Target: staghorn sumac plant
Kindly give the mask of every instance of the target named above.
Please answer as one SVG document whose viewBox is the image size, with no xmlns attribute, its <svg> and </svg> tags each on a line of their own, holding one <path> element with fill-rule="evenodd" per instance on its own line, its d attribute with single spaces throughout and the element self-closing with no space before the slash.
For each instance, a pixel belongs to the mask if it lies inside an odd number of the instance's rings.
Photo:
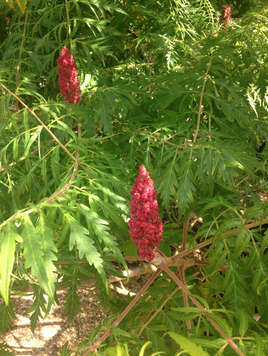
<svg viewBox="0 0 268 356">
<path fill-rule="evenodd" d="M 66 288 L 65 313 L 71 321 L 79 311 L 78 287 L 84 286 L 84 279 L 94 280 L 102 305 L 107 307 L 120 327 L 106 341 L 110 346 L 122 341 L 129 344 L 129 354 L 136 356 L 145 340 L 151 340 L 152 352 L 163 351 L 172 356 L 181 351 L 173 341 L 164 336 L 170 330 L 187 337 L 213 356 L 218 352 L 226 356 L 235 354 L 226 339 L 208 318 L 214 318 L 231 340 L 247 355 L 268 354 L 267 267 L 267 233 L 263 224 L 267 224 L 267 146 L 257 152 L 267 138 L 266 64 L 267 60 L 267 14 L 264 7 L 233 20 L 227 31 L 220 31 L 219 11 L 222 1 L 132 1 L 36 0 L 27 2 L 24 15 L 9 8 L 6 1 L 1 2 L 0 13 L 3 18 L 0 51 L 0 291 L 0 330 L 6 330 L 12 323 L 12 294 L 27 289 L 35 299 L 32 309 L 32 330 L 49 309 L 59 288 Z M 129 269 L 130 282 L 137 269 L 144 274 L 143 265 L 148 274 L 157 270 L 158 275 L 150 285 L 134 291 L 138 297 L 107 295 L 112 277 L 124 279 Z M 137 179 L 134 194 L 130 193 L 142 162 L 145 167 Z M 225 10 L 221 20 L 223 29 L 229 17 Z M 133 292 L 125 279 L 124 286 Z M 193 220 L 184 225 L 191 214 Z M 87 347 L 92 346 L 94 334 Z M 143 277 L 136 280 L 143 285 Z"/>
</svg>

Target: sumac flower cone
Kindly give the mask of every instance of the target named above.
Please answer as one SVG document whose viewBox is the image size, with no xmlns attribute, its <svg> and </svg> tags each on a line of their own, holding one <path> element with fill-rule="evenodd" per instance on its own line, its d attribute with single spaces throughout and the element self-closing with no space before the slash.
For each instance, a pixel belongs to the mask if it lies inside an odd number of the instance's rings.
<svg viewBox="0 0 268 356">
<path fill-rule="evenodd" d="M 58 70 L 58 81 L 61 94 L 64 100 L 69 103 L 79 103 L 81 100 L 81 95 L 80 84 L 77 78 L 77 68 L 74 62 L 72 54 L 68 49 L 64 46 L 61 51 L 58 60 L 57 58 Z"/>
<path fill-rule="evenodd" d="M 130 202 L 130 215 L 131 217 L 128 223 L 129 227 L 129 233 L 132 240 L 137 244 L 138 250 L 138 254 L 143 260 L 152 261 L 155 256 L 154 249 L 158 246 L 162 239 L 162 223 L 159 218 L 158 205 L 156 198 L 157 193 L 154 187 L 153 180 L 150 178 L 149 173 L 142 164 L 139 169 L 139 175 L 136 179 L 131 191 L 132 198 Z"/>
<path fill-rule="evenodd" d="M 220 22 L 225 24 L 224 25 L 225 29 L 227 29 L 229 25 L 231 14 L 231 9 L 229 5 L 223 5 L 220 17 Z"/>
</svg>

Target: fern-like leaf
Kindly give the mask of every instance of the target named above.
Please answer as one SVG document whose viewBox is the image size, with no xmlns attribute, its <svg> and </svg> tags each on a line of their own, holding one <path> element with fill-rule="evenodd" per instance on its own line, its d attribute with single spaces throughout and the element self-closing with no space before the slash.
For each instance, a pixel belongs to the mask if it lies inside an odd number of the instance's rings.
<svg viewBox="0 0 268 356">
<path fill-rule="evenodd" d="M 44 318 L 44 314 L 46 313 L 47 309 L 47 303 L 44 297 L 44 293 L 42 290 L 39 286 L 35 286 L 34 289 L 34 302 L 30 309 L 28 309 L 28 312 L 34 312 L 31 314 L 30 321 L 31 330 L 33 333 L 35 329 L 39 320 Z"/>
<path fill-rule="evenodd" d="M 49 249 L 48 244 L 43 242 L 43 239 L 49 238 L 50 235 L 44 236 L 42 238 L 42 233 L 46 232 L 40 228 L 35 228 L 29 217 L 26 215 L 24 218 L 25 226 L 22 234 L 23 238 L 23 255 L 25 259 L 25 264 L 26 268 L 31 268 L 31 272 L 37 279 L 41 286 L 49 297 L 49 298 L 53 299 L 55 290 L 55 268 L 52 262 L 52 259 L 55 259 L 53 252 Z"/>
<path fill-rule="evenodd" d="M 103 267 L 103 261 L 100 254 L 96 248 L 93 241 L 89 236 L 89 231 L 85 227 L 81 225 L 72 217 L 68 216 L 70 223 L 70 232 L 69 249 L 72 250 L 76 244 L 76 246 L 79 252 L 79 258 L 86 258 L 89 264 L 94 266 L 95 268 L 101 276 L 104 282 L 107 283 Z"/>
<path fill-rule="evenodd" d="M 7 307 L 5 304 L 0 304 L 0 332 L 4 334 L 5 333 L 10 329 L 11 329 L 13 323 L 13 319 L 15 319 L 15 313 L 14 313 L 12 305 L 10 303 Z"/>
<path fill-rule="evenodd" d="M 75 267 L 74 268 L 70 275 L 69 273 L 65 274 L 65 275 L 63 279 L 63 284 L 67 289 L 67 293 L 65 297 L 64 296 L 65 302 L 64 308 L 65 314 L 66 314 L 69 321 L 71 322 L 75 319 L 74 318 L 81 310 L 79 297 L 77 293 L 77 287 L 79 279 L 78 274 L 78 269 L 79 268 Z"/>
</svg>

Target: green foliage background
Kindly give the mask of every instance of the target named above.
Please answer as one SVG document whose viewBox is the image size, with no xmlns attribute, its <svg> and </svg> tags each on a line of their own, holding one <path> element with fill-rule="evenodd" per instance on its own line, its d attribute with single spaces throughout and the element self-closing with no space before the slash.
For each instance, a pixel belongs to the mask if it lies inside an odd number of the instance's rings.
<svg viewBox="0 0 268 356">
<path fill-rule="evenodd" d="M 263 1 L 230 2 L 234 16 L 228 29 L 223 30 L 218 22 L 222 1 L 196 0 L 135 1 L 125 0 L 110 1 L 84 0 L 34 0 L 27 3 L 12 1 L 0 3 L 1 28 L 0 61 L 0 254 L 1 331 L 6 331 L 12 324 L 13 313 L 9 294 L 31 286 L 35 296 L 31 317 L 33 331 L 43 311 L 47 313 L 55 299 L 57 283 L 67 288 L 66 313 L 71 321 L 79 310 L 79 299 L 76 290 L 80 280 L 92 277 L 98 280 L 100 297 L 116 314 L 121 312 L 125 302 L 109 296 L 107 277 L 116 273 L 115 262 L 127 269 L 124 256 L 136 254 L 135 246 L 129 241 L 128 228 L 130 190 L 137 175 L 139 164 L 145 164 L 155 182 L 161 215 L 164 223 L 164 238 L 160 249 L 170 257 L 174 247 L 182 244 L 182 224 L 191 211 L 204 220 L 198 231 L 188 235 L 187 249 L 211 237 L 214 241 L 204 252 L 205 265 L 201 267 L 199 276 L 194 268 L 187 270 L 186 278 L 189 289 L 213 310 L 213 316 L 228 335 L 237 338 L 239 346 L 246 355 L 265 355 L 268 351 L 268 288 L 268 236 L 263 223 L 267 223 L 267 202 L 259 197 L 267 193 L 267 108 L 267 9 Z M 147 349 L 151 351 L 166 351 L 169 356 L 182 349 L 192 355 L 215 354 L 225 343 L 197 309 L 185 314 L 182 292 L 178 292 L 140 337 L 136 337 L 144 322 L 144 315 L 150 316 L 176 287 L 163 275 L 150 290 L 150 298 L 142 300 L 110 338 L 104 355 L 116 355 L 122 347 L 122 354 L 137 354 Z M 56 60 L 64 44 L 73 51 L 83 92 L 83 99 L 79 105 L 66 104 L 59 95 Z M 185 319 L 192 319 L 192 337 L 187 345 Z M 68 151 L 64 151 L 45 128 L 44 123 Z M 226 240 L 222 236 L 233 229 L 238 232 Z M 234 355 L 228 347 L 221 351 L 223 355 Z M 250 230 L 246 224 L 258 221 Z M 261 317 L 258 322 L 253 318 L 256 314 Z M 112 348 L 117 339 L 117 349 Z"/>
</svg>

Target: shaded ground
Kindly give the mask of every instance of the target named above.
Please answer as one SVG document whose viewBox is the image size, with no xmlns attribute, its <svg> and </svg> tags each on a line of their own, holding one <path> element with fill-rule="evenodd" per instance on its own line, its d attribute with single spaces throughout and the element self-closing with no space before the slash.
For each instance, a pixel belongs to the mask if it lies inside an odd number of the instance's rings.
<svg viewBox="0 0 268 356">
<path fill-rule="evenodd" d="M 30 314 L 26 311 L 33 305 L 33 296 L 26 297 L 14 295 L 10 298 L 17 318 L 12 329 L 2 337 L 0 333 L 0 344 L 5 343 L 10 346 L 15 356 L 58 356 L 60 348 L 68 341 L 69 349 L 76 346 L 83 341 L 87 341 L 88 336 L 97 326 L 101 325 L 104 320 L 110 313 L 104 311 L 95 288 L 91 282 L 91 287 L 83 286 L 77 290 L 80 300 L 81 312 L 77 314 L 73 323 L 70 323 L 64 313 L 65 297 L 66 291 L 62 290 L 57 292 L 59 304 L 53 305 L 48 316 L 38 324 L 33 335 L 30 326 Z M 134 296 L 141 287 L 150 277 L 151 268 L 149 264 L 145 264 L 146 268 L 143 266 L 132 270 L 133 277 L 128 282 L 114 281 L 110 285 L 110 290 L 118 296 L 123 297 L 127 295 Z M 0 349 L 0 356 L 2 355 Z"/>
<path fill-rule="evenodd" d="M 12 348 L 14 355 L 33 356 L 57 356 L 60 348 L 68 341 L 71 348 L 81 342 L 86 340 L 89 333 L 101 323 L 107 315 L 103 310 L 94 288 L 88 288 L 79 291 L 82 311 L 77 315 L 73 323 L 68 322 L 63 310 L 64 306 L 64 292 L 58 293 L 59 305 L 53 305 L 51 312 L 45 320 L 41 321 L 35 330 L 33 335 L 30 328 L 29 314 L 27 310 L 32 305 L 33 301 L 31 296 L 24 297 L 18 296 L 13 296 L 11 300 L 13 304 L 17 319 L 11 331 L 4 336 L 0 336 L 0 343 L 4 342 Z"/>
</svg>

